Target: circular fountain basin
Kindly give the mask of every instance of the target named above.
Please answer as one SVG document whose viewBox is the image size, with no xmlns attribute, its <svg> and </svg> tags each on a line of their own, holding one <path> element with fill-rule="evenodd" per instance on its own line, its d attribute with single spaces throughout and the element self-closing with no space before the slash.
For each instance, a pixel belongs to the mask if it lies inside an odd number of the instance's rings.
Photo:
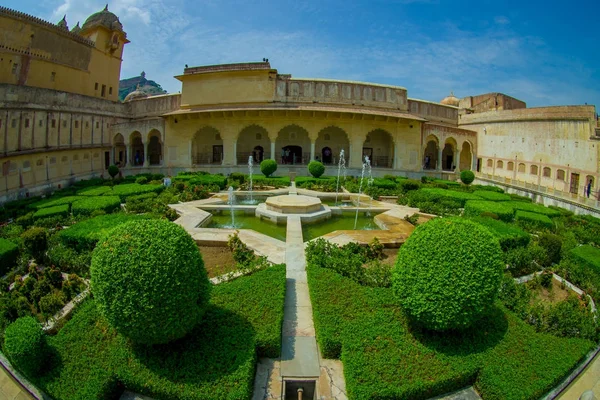
<svg viewBox="0 0 600 400">
<path fill-rule="evenodd" d="M 284 214 L 306 214 L 320 211 L 322 208 L 321 200 L 319 198 L 300 195 L 282 195 L 280 196 L 270 197 L 266 199 L 266 207 L 268 210 Z"/>
</svg>

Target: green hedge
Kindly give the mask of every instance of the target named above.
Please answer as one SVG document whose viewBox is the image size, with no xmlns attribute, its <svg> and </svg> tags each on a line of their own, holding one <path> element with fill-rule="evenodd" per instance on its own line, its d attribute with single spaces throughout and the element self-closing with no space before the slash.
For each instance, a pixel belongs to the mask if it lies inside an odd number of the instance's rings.
<svg viewBox="0 0 600 400">
<path fill-rule="evenodd" d="M 317 178 L 304 176 L 300 176 L 295 178 L 296 186 L 298 187 L 302 187 L 307 184 L 317 184 L 335 182 L 337 179 L 337 177 L 331 176 L 326 176 Z M 275 179 L 277 178 L 273 178 L 271 179 Z"/>
<path fill-rule="evenodd" d="M 473 194 L 478 196 L 485 200 L 492 201 L 512 201 L 511 196 L 503 193 L 499 193 L 495 191 L 481 190 L 477 190 L 473 192 Z"/>
<path fill-rule="evenodd" d="M 155 216 L 149 215 L 138 215 L 119 213 L 114 214 L 102 215 L 75 224 L 68 228 L 60 231 L 56 234 L 57 239 L 67 246 L 79 250 L 89 250 L 93 249 L 102 236 L 115 227 L 123 223 L 133 220 L 137 220 L 153 218 Z"/>
<path fill-rule="evenodd" d="M 160 193 L 164 189 L 164 185 L 157 185 L 145 184 L 143 185 L 135 183 L 128 184 L 124 184 L 118 185 L 113 187 L 113 191 L 109 195 L 119 196 L 121 202 L 126 202 L 127 197 L 152 192 Z"/>
<path fill-rule="evenodd" d="M 11 241 L 0 237 L 0 274 L 4 275 L 7 272 L 13 267 L 16 262 L 18 255 L 19 251 L 17 245 Z"/>
<path fill-rule="evenodd" d="M 578 262 L 583 264 L 594 270 L 596 273 L 600 274 L 600 249 L 596 247 L 589 245 L 584 245 L 573 248 L 570 252 L 570 255 Z"/>
<path fill-rule="evenodd" d="M 381 178 L 374 178 L 373 181 L 372 186 L 383 189 L 395 189 L 398 187 L 398 183 L 389 179 Z"/>
<path fill-rule="evenodd" d="M 529 234 L 518 227 L 495 219 L 484 217 L 473 217 L 472 220 L 482 225 L 489 229 L 491 233 L 495 235 L 499 240 L 501 246 L 504 251 L 514 248 L 521 247 L 526 247 L 529 243 L 531 238 Z"/>
<path fill-rule="evenodd" d="M 401 308 L 397 305 L 391 289 L 364 287 L 330 269 L 316 267 L 308 264 L 307 272 L 317 338 L 321 350 L 325 358 L 341 358 L 344 364 L 344 372 L 349 399 L 425 399 L 473 385 L 484 399 L 538 399 L 562 380 L 595 345 L 592 341 L 580 339 L 566 339 L 538 333 L 498 303 L 497 307 L 473 329 L 459 334 L 433 334 L 418 330 L 409 324 Z"/>
<path fill-rule="evenodd" d="M 227 177 L 220 175 L 199 175 L 201 176 L 196 176 L 189 180 L 189 183 L 193 185 L 199 185 L 206 186 L 217 185 L 221 190 L 226 188 L 227 182 Z"/>
<path fill-rule="evenodd" d="M 455 187 L 459 187 L 461 186 L 461 182 L 445 180 L 441 179 L 435 179 L 434 178 L 433 183 L 445 185 Z"/>
<path fill-rule="evenodd" d="M 21 372 L 30 377 L 37 375 L 41 368 L 45 363 L 46 354 L 45 337 L 41 326 L 35 318 L 29 316 L 27 317 L 21 317 L 7 327 L 4 336 L 4 348 L 8 357 Z"/>
<path fill-rule="evenodd" d="M 552 209 L 539 204 L 536 204 L 518 201 L 511 201 L 509 204 L 516 210 L 520 210 L 532 213 L 542 214 L 552 218 L 561 216 L 561 212 L 555 209 Z"/>
<path fill-rule="evenodd" d="M 189 335 L 173 344 L 149 347 L 133 347 L 100 316 L 94 300 L 86 300 L 57 335 L 48 338 L 49 345 L 60 363 L 54 363 L 46 374 L 34 378 L 33 383 L 53 398 L 64 400 L 117 398 L 123 389 L 119 382 L 127 389 L 155 398 L 196 400 L 213 399 L 225 399 L 234 400 L 251 398 L 256 365 L 256 355 L 277 358 L 279 354 L 285 287 L 285 266 L 274 266 L 265 270 L 213 287 L 211 302 L 201 324 Z"/>
<path fill-rule="evenodd" d="M 493 213 L 497 215 L 501 220 L 508 222 L 512 221 L 514 216 L 514 210 L 512 207 L 511 202 L 478 201 L 477 201 L 469 201 L 465 204 L 464 211 L 464 216 L 470 216 L 474 217 L 479 216 L 483 213 Z"/>
<path fill-rule="evenodd" d="M 544 228 L 550 228 L 554 227 L 554 223 L 548 216 L 541 214 L 527 211 L 517 210 L 515 214 L 515 221 L 521 221 L 527 224 L 531 224 L 537 227 Z"/>
<path fill-rule="evenodd" d="M 82 196 L 96 196 L 109 195 L 110 192 L 112 192 L 112 188 L 108 186 L 100 186 L 98 187 L 91 187 L 82 189 L 78 191 L 77 190 L 77 195 Z"/>
<path fill-rule="evenodd" d="M 34 220 L 38 220 L 43 218 L 58 217 L 65 217 L 69 215 L 69 204 L 64 204 L 62 205 L 58 205 L 50 207 L 41 208 L 34 213 L 33 216 Z"/>
<path fill-rule="evenodd" d="M 257 185 L 272 186 L 277 188 L 286 187 L 290 186 L 291 182 L 289 176 L 273 177 L 267 177 L 258 175 L 253 177 L 253 184 Z"/>
<path fill-rule="evenodd" d="M 459 203 L 463 208 L 466 202 L 472 200 L 480 200 L 480 197 L 471 193 L 450 190 L 438 188 L 422 188 L 417 192 L 427 201 L 434 202 L 441 199 L 447 199 L 455 201 Z"/>
<path fill-rule="evenodd" d="M 79 200 L 73 203 L 72 208 L 73 215 L 89 215 L 96 211 L 100 210 L 109 213 L 113 212 L 119 209 L 121 202 L 119 197 L 115 196 L 96 196 L 92 197 L 88 197 L 83 200 Z"/>
<path fill-rule="evenodd" d="M 61 205 L 70 205 L 74 202 L 82 199 L 84 197 L 76 196 L 66 196 L 62 197 L 52 197 L 48 199 L 45 199 L 35 203 L 31 204 L 30 207 L 34 209 L 38 209 L 58 206 Z"/>
</svg>

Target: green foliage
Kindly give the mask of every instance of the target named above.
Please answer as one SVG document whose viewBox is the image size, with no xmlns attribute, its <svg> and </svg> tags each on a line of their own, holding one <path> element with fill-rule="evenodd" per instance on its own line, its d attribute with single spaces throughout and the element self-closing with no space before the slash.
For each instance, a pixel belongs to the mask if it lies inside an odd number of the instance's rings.
<svg viewBox="0 0 600 400">
<path fill-rule="evenodd" d="M 452 329 L 464 329 L 470 326 L 489 311 L 497 294 L 503 269 L 502 262 L 502 253 L 497 239 L 486 229 L 480 225 L 464 219 L 435 219 L 416 228 L 399 251 L 397 262 L 393 274 L 393 286 L 400 303 L 412 319 L 429 329 L 442 331 Z"/>
<path fill-rule="evenodd" d="M 466 202 L 464 209 L 464 215 L 475 217 L 480 216 L 484 213 L 489 212 L 493 213 L 498 216 L 500 220 L 507 222 L 512 221 L 514 216 L 514 210 L 509 202 L 498 202 L 490 201 L 472 200 Z"/>
<path fill-rule="evenodd" d="M 491 185 L 470 185 L 469 188 L 474 190 L 475 191 L 490 191 L 498 193 L 504 193 L 503 189 L 499 187 Z"/>
<path fill-rule="evenodd" d="M 325 170 L 325 166 L 319 161 L 312 160 L 308 165 L 308 170 L 311 175 L 315 178 L 319 178 L 320 177 L 324 174 Z M 262 169 L 262 164 L 261 167 Z"/>
<path fill-rule="evenodd" d="M 140 184 L 144 184 L 148 183 L 148 178 L 144 176 L 143 176 L 136 178 L 135 183 Z"/>
<path fill-rule="evenodd" d="M 201 256 L 193 239 L 179 226 L 164 220 L 141 220 L 127 222 L 118 226 L 100 240 L 94 251 L 90 270 L 92 291 L 102 313 L 117 330 L 134 341 L 146 344 L 165 343 L 185 336 L 202 318 L 209 298 L 210 286 Z"/>
<path fill-rule="evenodd" d="M 392 289 L 364 287 L 328 268 L 320 268 L 308 263 L 307 272 L 318 344 L 325 358 L 341 358 L 344 363 L 344 374 L 349 398 L 362 399 L 426 399 L 473 385 L 484 399 L 538 399 L 563 379 L 595 345 L 592 341 L 578 339 L 566 339 L 538 333 L 500 305 L 471 329 L 459 333 L 447 332 L 443 334 L 416 329 L 408 323 L 401 307 L 396 303 Z"/>
<path fill-rule="evenodd" d="M 420 189 L 421 185 L 422 184 L 418 181 L 411 179 L 407 179 L 400 181 L 398 185 L 402 193 L 407 193 L 407 192 L 416 190 Z"/>
<path fill-rule="evenodd" d="M 484 190 L 477 190 L 473 192 L 473 194 L 478 196 L 485 200 L 492 201 L 511 201 L 511 197 L 508 195 L 503 193 L 499 193 L 494 191 Z"/>
<path fill-rule="evenodd" d="M 57 233 L 56 238 L 64 244 L 76 250 L 91 250 L 95 247 L 97 242 L 109 231 L 115 227 L 130 221 L 138 221 L 155 217 L 151 215 L 136 215 L 117 213 L 113 214 L 104 215 L 85 220 L 74 225 Z"/>
<path fill-rule="evenodd" d="M 19 253 L 18 246 L 13 242 L 4 238 L 0 238 L 0 274 L 3 275 L 9 271 L 13 267 L 16 262 Z"/>
<path fill-rule="evenodd" d="M 39 323 L 32 317 L 23 317 L 18 319 L 7 327 L 5 332 L 4 347 L 8 357 L 21 372 L 30 377 L 34 376 L 40 371 L 46 360 L 47 353 L 45 343 L 44 333 Z"/>
<path fill-rule="evenodd" d="M 600 275 L 600 249 L 589 245 L 584 245 L 575 248 L 571 250 L 570 255 L 578 262 L 584 265 L 593 270 Z"/>
<path fill-rule="evenodd" d="M 119 196 L 121 202 L 125 202 L 128 197 L 142 194 L 152 192 L 160 193 L 164 189 L 164 185 L 154 185 L 148 184 L 142 185 L 135 183 L 131 183 L 127 184 L 123 184 L 114 186 L 112 191 L 111 196 Z"/>
<path fill-rule="evenodd" d="M 470 219 L 486 227 L 493 234 L 497 237 L 504 252 L 505 251 L 512 248 L 520 247 L 524 247 L 528 245 L 530 241 L 530 235 L 516 226 L 508 224 L 504 222 L 490 218 L 482 217 L 474 217 Z"/>
<path fill-rule="evenodd" d="M 533 243 L 526 247 L 517 247 L 509 249 L 504 253 L 504 259 L 506 263 L 510 268 L 509 270 L 512 276 L 518 277 L 530 274 L 539 270 L 540 269 L 539 265 L 542 260 L 546 258 L 546 254 L 544 250 L 536 244 Z"/>
<path fill-rule="evenodd" d="M 115 165 L 110 165 L 108 168 L 108 172 L 112 179 L 114 179 L 119 173 L 119 167 L 118 167 Z"/>
<path fill-rule="evenodd" d="M 72 208 L 72 212 L 74 216 L 80 215 L 84 215 L 89 216 L 94 212 L 100 210 L 109 213 L 119 210 L 121 202 L 118 196 L 96 196 L 94 197 L 88 197 L 82 200 L 77 201 L 73 203 Z"/>
<path fill-rule="evenodd" d="M 247 179 L 247 175 L 242 173 L 234 172 L 229 175 L 229 182 L 234 181 L 235 181 L 239 184 L 243 184 Z"/>
<path fill-rule="evenodd" d="M 528 212 L 540 214 L 545 215 L 551 218 L 561 216 L 561 212 L 554 209 L 549 208 L 542 205 L 517 201 L 513 201 L 509 204 L 516 210 L 520 210 Z"/>
<path fill-rule="evenodd" d="M 363 285 L 375 287 L 389 287 L 391 284 L 391 271 L 389 267 L 384 267 L 376 262 L 382 257 L 383 246 L 378 241 L 374 241 L 367 246 L 362 246 L 353 242 L 340 247 L 323 239 L 318 239 L 307 243 L 306 249 L 306 255 L 307 263 L 321 268 L 328 268 Z"/>
<path fill-rule="evenodd" d="M 33 214 L 33 220 L 39 220 L 45 218 L 61 217 L 65 217 L 69 215 L 69 204 L 59 205 L 51 207 L 41 208 Z"/>
<path fill-rule="evenodd" d="M 107 186 L 98 186 L 94 187 L 87 187 L 78 191 L 77 190 L 77 195 L 80 196 L 97 196 L 108 195 L 111 191 L 112 193 L 112 188 Z"/>
<path fill-rule="evenodd" d="M 30 205 L 31 209 L 36 209 L 38 210 L 43 208 L 54 207 L 64 205 L 70 205 L 75 201 L 83 199 L 85 197 L 75 196 L 65 196 L 63 197 L 53 197 L 36 202 Z"/>
<path fill-rule="evenodd" d="M 532 198 L 526 196 L 522 196 L 517 194 L 509 194 L 512 200 L 515 201 L 521 202 L 530 203 L 532 202 Z"/>
<path fill-rule="evenodd" d="M 253 179 L 253 183 L 255 187 L 266 186 L 271 186 L 277 188 L 286 187 L 290 186 L 290 179 L 288 176 L 284 177 L 274 177 L 255 176 Z"/>
<path fill-rule="evenodd" d="M 463 183 L 467 185 L 471 184 L 474 180 L 475 179 L 475 175 L 472 171 L 468 170 L 464 170 L 460 172 L 460 178 Z"/>
<path fill-rule="evenodd" d="M 337 183 L 337 177 L 328 176 L 326 177 L 321 177 L 317 178 L 311 177 L 295 177 L 296 187 L 310 190 L 314 190 L 326 192 L 335 192 Z M 340 188 L 343 183 L 341 179 L 340 184 Z"/>
<path fill-rule="evenodd" d="M 260 167 L 261 172 L 266 176 L 264 177 L 270 177 L 277 169 L 277 163 L 275 160 L 271 159 L 266 159 L 261 162 Z"/>
<path fill-rule="evenodd" d="M 41 260 L 47 248 L 47 230 L 43 228 L 39 227 L 33 227 L 22 233 L 21 237 L 23 244 L 24 250 L 38 260 Z"/>
<path fill-rule="evenodd" d="M 548 216 L 541 214 L 519 210 L 517 210 L 515 214 L 515 220 L 524 223 L 525 226 L 530 226 L 536 228 L 554 228 L 554 223 Z"/>
<path fill-rule="evenodd" d="M 595 300 L 596 304 L 600 303 L 600 269 L 592 266 L 594 264 L 590 264 L 590 260 L 584 261 L 580 258 L 580 254 L 573 253 L 573 250 L 566 259 L 565 257 L 556 269 L 558 275 L 566 279 L 580 288 L 590 295 Z M 594 259 L 594 260 L 597 264 L 597 259 Z"/>
<path fill-rule="evenodd" d="M 112 328 L 100 314 L 94 300 L 88 300 L 81 304 L 70 321 L 54 336 L 48 338 L 49 346 L 57 355 L 45 375 L 35 377 L 34 383 L 53 398 L 68 400 L 117 398 L 124 388 L 155 398 L 196 400 L 213 399 L 241 400 L 251 397 L 257 356 L 275 358 L 279 357 L 285 288 L 285 267 L 280 265 L 216 286 L 212 291 L 211 302 L 201 323 L 186 337 L 168 345 L 144 346 L 133 346 Z"/>
<path fill-rule="evenodd" d="M 459 203 L 460 207 L 464 207 L 466 202 L 472 200 L 480 200 L 480 197 L 470 193 L 459 191 L 449 190 L 437 188 L 423 188 L 415 192 L 409 194 L 410 199 L 409 203 L 412 207 L 413 202 L 416 207 L 418 203 L 425 202 L 435 202 L 441 200 L 451 200 Z"/>
<path fill-rule="evenodd" d="M 544 260 L 543 265 L 548 267 L 554 264 L 558 264 L 561 260 L 561 256 L 562 240 L 560 236 L 553 234 L 544 232 L 539 235 L 538 244 L 545 250 L 546 254 L 546 260 Z"/>
</svg>

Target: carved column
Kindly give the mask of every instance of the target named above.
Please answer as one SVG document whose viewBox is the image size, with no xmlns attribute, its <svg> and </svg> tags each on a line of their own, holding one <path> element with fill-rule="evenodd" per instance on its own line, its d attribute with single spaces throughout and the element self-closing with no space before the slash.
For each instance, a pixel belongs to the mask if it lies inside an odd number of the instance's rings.
<svg viewBox="0 0 600 400">
<path fill-rule="evenodd" d="M 144 155 L 143 166 L 146 167 L 149 165 L 149 157 L 148 148 L 149 142 L 145 142 L 143 143 L 144 151 Z"/>
<path fill-rule="evenodd" d="M 126 146 L 126 154 L 125 165 L 123 166 L 129 166 L 130 164 L 130 146 L 128 143 Z"/>
<path fill-rule="evenodd" d="M 361 169 L 363 161 L 362 152 L 364 142 L 365 138 L 362 136 L 352 136 L 350 143 L 350 157 L 349 164 L 350 168 L 354 168 Z"/>
<path fill-rule="evenodd" d="M 460 171 L 460 161 L 461 151 L 457 149 L 458 150 L 455 150 L 454 160 L 455 164 L 455 173 L 459 173 Z"/>
<path fill-rule="evenodd" d="M 311 139 L 310 152 L 310 158 L 309 162 L 315 160 L 315 141 Z"/>
<path fill-rule="evenodd" d="M 273 141 L 271 141 L 270 146 L 270 158 L 277 161 L 277 156 L 275 152 L 275 142 Z"/>
<path fill-rule="evenodd" d="M 438 147 L 438 154 L 437 165 L 437 169 L 438 171 L 442 171 L 443 169 L 443 159 L 442 161 L 443 154 L 443 150 L 440 145 L 440 147 Z"/>
</svg>

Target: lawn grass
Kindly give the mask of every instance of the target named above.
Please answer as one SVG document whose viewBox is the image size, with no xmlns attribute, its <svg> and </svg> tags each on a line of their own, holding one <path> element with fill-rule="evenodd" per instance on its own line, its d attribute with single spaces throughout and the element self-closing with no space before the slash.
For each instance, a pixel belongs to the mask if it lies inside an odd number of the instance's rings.
<svg viewBox="0 0 600 400">
<path fill-rule="evenodd" d="M 87 300 L 56 336 L 48 337 L 50 350 L 54 355 L 46 372 L 33 381 L 38 387 L 57 400 L 101 399 L 112 398 L 125 388 L 149 396 L 165 400 L 176 399 L 190 400 L 201 399 L 246 399 L 251 397 L 257 356 L 279 357 L 280 335 L 283 318 L 283 302 L 285 290 L 285 267 L 280 265 L 213 287 L 210 305 L 201 323 L 187 337 L 165 345 L 150 347 L 132 345 L 112 328 L 98 312 L 94 300 Z"/>
<path fill-rule="evenodd" d="M 535 399 L 541 397 L 569 373 L 586 353 L 594 347 L 594 343 L 586 340 L 560 338 L 546 334 L 539 334 L 498 303 L 491 315 L 480 321 L 474 329 L 458 334 L 436 334 L 423 332 L 409 323 L 390 289 L 365 287 L 330 270 L 309 265 L 307 271 L 318 343 L 325 357 L 342 358 L 349 399 L 425 399 L 473 384 L 484 399 Z"/>
</svg>

